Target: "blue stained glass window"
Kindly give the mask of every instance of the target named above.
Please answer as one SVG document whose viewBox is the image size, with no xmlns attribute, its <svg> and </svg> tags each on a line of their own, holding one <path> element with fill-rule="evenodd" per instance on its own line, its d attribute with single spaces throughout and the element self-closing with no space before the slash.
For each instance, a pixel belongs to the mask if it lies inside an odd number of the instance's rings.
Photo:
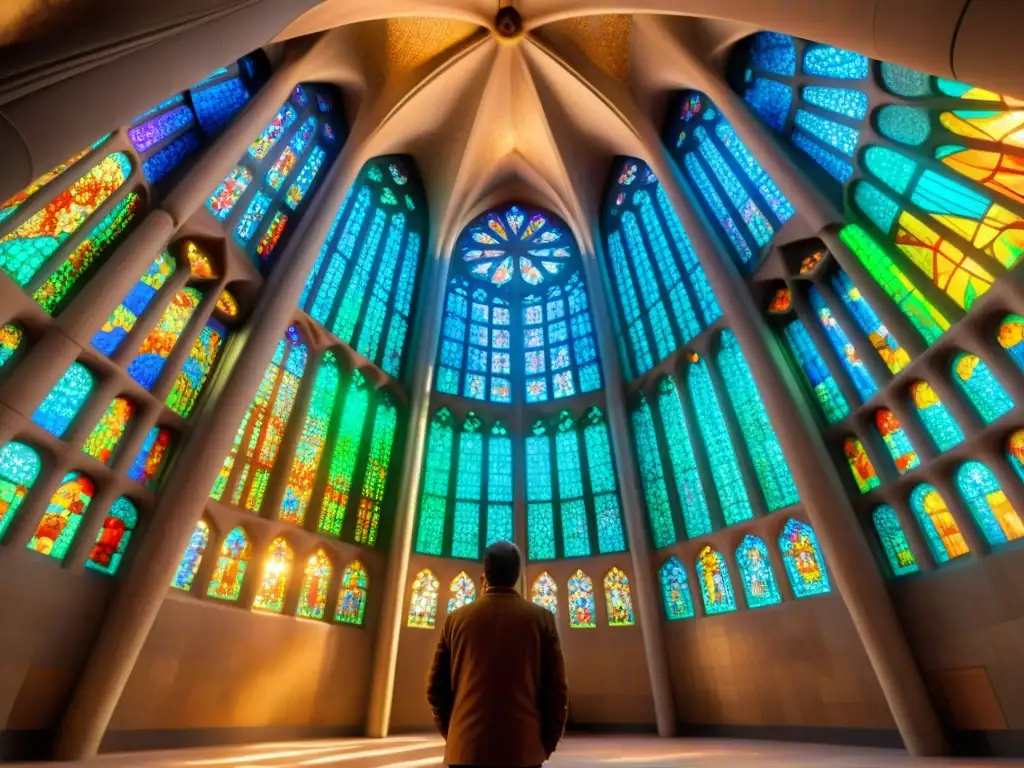
<svg viewBox="0 0 1024 768">
<path fill-rule="evenodd" d="M 742 475 L 721 408 L 705 363 L 700 360 L 688 365 L 687 382 L 691 399 L 726 524 L 731 525 L 752 518 L 753 514 L 744 484 Z"/>
<path fill-rule="evenodd" d="M 982 462 L 970 461 L 961 465 L 955 475 L 958 490 L 975 521 L 990 545 L 998 545 L 1024 536 L 1024 526 L 1017 512 L 1001 488 L 993 473 Z"/>
<path fill-rule="evenodd" d="M 496 422 L 487 439 L 488 461 L 487 493 L 486 546 L 500 540 L 513 541 L 513 512 L 512 508 L 513 492 L 512 440 L 507 435 L 505 428 L 500 422 Z"/>
<path fill-rule="evenodd" d="M 879 109 L 876 118 L 879 131 L 887 137 L 902 144 L 910 146 L 918 146 L 924 143 L 931 133 L 931 122 L 927 111 L 921 108 L 905 105 L 885 105 Z"/>
<path fill-rule="evenodd" d="M 599 409 L 595 407 L 589 411 L 583 431 L 589 470 L 590 491 L 593 495 L 599 550 L 602 554 L 625 551 L 625 540 L 622 525 L 615 468 L 611 452 L 607 426 Z"/>
<path fill-rule="evenodd" d="M 147 181 L 154 184 L 162 180 L 186 158 L 197 150 L 200 145 L 200 138 L 195 131 L 188 131 L 170 142 L 165 146 L 143 161 L 142 167 L 143 173 Z"/>
<path fill-rule="evenodd" d="M 803 61 L 803 69 L 805 74 L 842 79 L 865 79 L 868 75 L 868 58 L 860 54 L 831 46 L 813 45 L 805 50 Z"/>
<path fill-rule="evenodd" d="M 853 166 L 825 148 L 805 134 L 796 130 L 792 135 L 792 142 L 839 182 L 846 182 L 853 174 Z"/>
<path fill-rule="evenodd" d="M 632 276 L 627 265 L 625 252 L 620 231 L 615 231 L 608 236 L 608 251 L 614 274 L 615 283 L 619 296 L 626 326 L 631 341 L 635 367 L 638 373 L 642 373 L 653 367 L 654 363 L 641 317 L 640 305 L 636 293 Z"/>
<path fill-rule="evenodd" d="M 928 74 L 900 65 L 882 62 L 881 68 L 883 83 L 888 90 L 895 95 L 914 98 L 932 95 L 931 78 Z"/>
<path fill-rule="evenodd" d="M 783 338 L 790 353 L 799 366 L 813 392 L 826 420 L 830 423 L 835 423 L 846 417 L 850 411 L 846 400 L 813 343 L 806 329 L 800 320 L 794 318 L 783 328 Z"/>
<path fill-rule="evenodd" d="M 673 555 L 662 566 L 659 570 L 659 578 L 662 596 L 667 618 L 671 621 L 687 618 L 692 618 L 694 614 L 692 600 L 685 570 L 681 562 Z"/>
<path fill-rule="evenodd" d="M 192 93 L 191 97 L 197 118 L 205 133 L 215 135 L 247 102 L 250 96 L 239 78 L 232 78 Z"/>
<path fill-rule="evenodd" d="M 698 556 L 696 564 L 697 578 L 700 584 L 705 612 L 708 616 L 737 610 L 730 576 L 725 558 L 719 553 L 706 546 Z"/>
<path fill-rule="evenodd" d="M 910 386 L 910 394 L 923 424 L 940 451 L 946 451 L 963 441 L 964 436 L 962 431 L 930 385 L 923 381 L 917 381 Z"/>
<path fill-rule="evenodd" d="M 235 239 L 241 244 L 246 244 L 252 238 L 273 201 L 271 197 L 260 191 L 255 194 L 246 211 L 240 219 L 235 231 Z"/>
<path fill-rule="evenodd" d="M 814 532 L 811 526 L 791 518 L 785 525 L 779 539 L 779 546 L 787 574 L 795 596 L 800 598 L 827 593 L 831 590 L 827 569 Z"/>
<path fill-rule="evenodd" d="M 746 265 L 752 260 L 754 255 L 752 250 L 741 233 L 737 225 L 706 174 L 696 155 L 691 153 L 684 156 L 684 166 L 715 218 L 721 226 L 730 242 L 741 265 Z"/>
<path fill-rule="evenodd" d="M 778 219 L 780 224 L 784 224 L 796 211 L 736 134 L 730 124 L 720 117 L 714 133 L 728 150 Z"/>
<path fill-rule="evenodd" d="M 919 567 L 894 509 L 888 505 L 882 505 L 875 509 L 872 514 L 873 524 L 883 550 L 894 576 L 899 576 L 919 571 Z"/>
<path fill-rule="evenodd" d="M 668 226 L 674 247 L 679 255 L 702 316 L 704 328 L 711 324 L 721 316 L 721 309 L 688 237 L 679 220 L 662 186 L 658 183 L 656 187 L 656 194 L 662 215 Z"/>
<path fill-rule="evenodd" d="M 552 559 L 555 557 L 554 522 L 553 505 L 549 502 L 527 504 L 527 518 L 528 556 L 530 560 Z"/>
<path fill-rule="evenodd" d="M 700 475 L 694 454 L 681 400 L 673 380 L 665 376 L 658 384 L 658 401 L 662 428 L 668 448 L 668 457 L 681 505 L 686 533 L 690 539 L 711 533 L 710 515 Z"/>
<path fill-rule="evenodd" d="M 989 424 L 1014 408 L 1014 402 L 983 361 L 975 355 L 961 352 L 955 359 L 953 364 L 954 380 L 971 402 L 985 423 Z"/>
<path fill-rule="evenodd" d="M 752 535 L 746 535 L 736 551 L 736 557 L 749 609 L 778 604 L 781 600 L 767 548 L 762 540 Z"/>
<path fill-rule="evenodd" d="M 831 112 L 861 121 L 866 116 L 868 107 L 868 100 L 866 95 L 862 90 L 825 86 L 803 86 L 801 93 L 804 101 Z"/>
<path fill-rule="evenodd" d="M 836 355 L 849 375 L 862 400 L 867 401 L 877 392 L 877 386 L 847 335 L 833 315 L 831 310 L 816 287 L 812 286 L 809 290 L 808 295 L 811 304 Z"/>
<path fill-rule="evenodd" d="M 772 79 L 757 77 L 747 88 L 745 94 L 745 100 L 761 117 L 766 125 L 779 132 L 783 131 L 786 126 L 793 98 L 792 88 L 788 85 Z"/>
<path fill-rule="evenodd" d="M 156 258 L 150 267 L 119 305 L 114 310 L 107 321 L 94 336 L 91 342 L 96 349 L 108 356 L 114 353 L 146 309 L 153 298 L 175 271 L 175 261 L 169 253 L 165 252 Z"/>
<path fill-rule="evenodd" d="M 811 134 L 827 145 L 835 148 L 844 154 L 852 157 L 859 138 L 859 131 L 830 119 L 812 113 L 802 109 L 797 109 L 795 117 L 795 125 Z"/>
<path fill-rule="evenodd" d="M 750 56 L 752 65 L 760 69 L 777 75 L 792 76 L 796 74 L 796 52 L 793 38 L 784 34 L 773 32 L 761 32 L 753 37 Z"/>
<path fill-rule="evenodd" d="M 633 429 L 639 470 L 649 525 L 654 546 L 660 548 L 675 543 L 677 539 L 671 504 L 669 498 L 651 410 L 645 399 L 642 398 L 632 413 Z"/>
<path fill-rule="evenodd" d="M 857 324 L 875 348 L 881 358 L 886 364 L 891 373 L 896 374 L 910 364 L 910 358 L 899 343 L 880 320 L 854 283 L 845 272 L 839 270 L 832 275 L 830 282 L 839 297 L 850 312 Z"/>
<path fill-rule="evenodd" d="M 57 437 L 63 437 L 79 412 L 95 386 L 95 378 L 91 371 L 79 362 L 74 362 L 57 382 L 40 404 L 32 417 L 32 421 Z"/>
</svg>

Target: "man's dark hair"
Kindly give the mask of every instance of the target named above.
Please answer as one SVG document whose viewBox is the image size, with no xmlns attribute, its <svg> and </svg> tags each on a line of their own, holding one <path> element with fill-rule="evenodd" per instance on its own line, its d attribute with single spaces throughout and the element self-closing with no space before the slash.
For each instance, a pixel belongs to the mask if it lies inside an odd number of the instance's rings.
<svg viewBox="0 0 1024 768">
<path fill-rule="evenodd" d="M 500 541 L 492 544 L 486 548 L 483 559 L 483 569 L 488 585 L 495 587 L 513 587 L 519 578 L 521 560 L 520 551 L 515 544 L 505 541 Z"/>
</svg>

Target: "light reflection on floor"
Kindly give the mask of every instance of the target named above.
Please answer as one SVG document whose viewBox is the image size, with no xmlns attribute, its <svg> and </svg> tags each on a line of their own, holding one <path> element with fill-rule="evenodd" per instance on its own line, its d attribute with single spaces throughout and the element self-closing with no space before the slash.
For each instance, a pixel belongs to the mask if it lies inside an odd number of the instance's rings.
<svg viewBox="0 0 1024 768">
<path fill-rule="evenodd" d="M 1022 765 L 1020 760 L 1006 761 L 970 759 L 916 760 L 899 751 L 774 742 L 710 739 L 686 739 L 664 740 L 651 736 L 587 736 L 568 738 L 548 765 L 558 768 L 761 768 L 907 768 L 914 766 L 973 768 L 1002 765 Z M 104 755 L 82 763 L 21 764 L 22 768 L 136 768 L 291 768 L 297 766 L 352 768 L 433 768 L 442 766 L 443 744 L 438 737 L 408 736 L 382 740 L 360 739 L 317 740 Z M 4 768 L 17 768 L 16 764 L 7 764 Z"/>
</svg>

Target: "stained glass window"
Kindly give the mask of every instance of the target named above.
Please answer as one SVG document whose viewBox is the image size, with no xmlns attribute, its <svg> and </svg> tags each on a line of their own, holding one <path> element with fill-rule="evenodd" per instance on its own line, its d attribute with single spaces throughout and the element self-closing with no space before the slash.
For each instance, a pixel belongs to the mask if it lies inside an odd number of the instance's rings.
<svg viewBox="0 0 1024 768">
<path fill-rule="evenodd" d="M 127 369 L 129 375 L 145 389 L 150 390 L 156 383 L 171 353 L 203 298 L 202 292 L 191 286 L 182 289 L 173 297 L 154 328 L 140 346 L 136 356 Z"/>
<path fill-rule="evenodd" d="M 928 484 L 921 484 L 910 493 L 910 506 L 925 536 L 930 550 L 936 561 L 941 564 L 970 551 L 968 546 L 960 531 L 957 523 L 942 497 L 934 487 Z"/>
<path fill-rule="evenodd" d="M 673 380 L 667 376 L 658 383 L 658 402 L 662 428 L 668 448 L 668 457 L 682 509 L 684 527 L 688 538 L 694 538 L 711 533 L 710 515 L 700 475 L 694 454 L 681 400 Z"/>
<path fill-rule="evenodd" d="M 349 564 L 343 573 L 339 598 L 334 621 L 356 625 L 362 625 L 366 606 L 368 579 L 365 569 L 360 561 L 356 560 Z"/>
<path fill-rule="evenodd" d="M 190 591 L 210 539 L 210 526 L 206 521 L 201 519 L 197 523 L 186 546 L 182 559 L 171 583 L 172 587 L 186 591 Z"/>
<path fill-rule="evenodd" d="M 629 581 L 624 572 L 614 566 L 605 576 L 603 582 L 609 626 L 631 626 L 635 624 Z"/>
<path fill-rule="evenodd" d="M 789 519 L 784 527 L 779 539 L 779 546 L 789 580 L 796 598 L 800 598 L 827 593 L 831 590 L 827 569 L 814 532 L 810 526 L 794 519 Z"/>
<path fill-rule="evenodd" d="M 130 500 L 122 496 L 115 500 L 107 514 L 86 563 L 86 567 L 113 576 L 117 571 L 130 538 L 138 520 L 138 511 Z"/>
<path fill-rule="evenodd" d="M 13 323 L 7 323 L 0 327 L 0 369 L 4 368 L 17 352 L 24 338 L 24 330 L 19 324 Z"/>
<path fill-rule="evenodd" d="M 829 423 L 836 423 L 850 414 L 849 405 L 810 337 L 803 323 L 798 319 L 792 319 L 782 328 L 782 337 L 790 354 L 799 367 L 807 383 L 810 387 L 823 414 Z"/>
<path fill-rule="evenodd" d="M 9 442 L 0 447 L 0 541 L 22 503 L 38 477 L 41 467 L 41 461 L 37 452 L 28 445 L 18 442 Z"/>
<path fill-rule="evenodd" d="M 713 550 L 709 546 L 705 546 L 699 553 L 696 563 L 697 574 L 700 584 L 705 613 L 711 615 L 728 612 L 736 610 L 736 604 L 727 564 L 722 554 Z"/>
<path fill-rule="evenodd" d="M 428 568 L 418 573 L 412 585 L 411 601 L 408 616 L 408 627 L 431 629 L 434 628 L 437 608 L 439 581 Z"/>
<path fill-rule="evenodd" d="M 480 513 L 480 503 L 482 494 L 484 437 L 481 433 L 481 422 L 471 411 L 463 424 L 459 437 L 459 448 L 451 550 L 451 556 L 474 559 L 479 559 Z"/>
<path fill-rule="evenodd" d="M 899 473 L 903 474 L 919 465 L 920 461 L 916 452 L 894 413 L 887 409 L 880 409 L 875 412 L 875 420 L 876 426 L 888 450 Z"/>
<path fill-rule="evenodd" d="M 1006 443 L 1006 455 L 1009 462 L 1020 478 L 1024 481 L 1024 430 L 1017 430 L 1008 437 Z M 2 514 L 0 514 L 0 535 L 2 535 L 3 528 L 2 525 Z"/>
<path fill-rule="evenodd" d="M 589 478 L 595 513 L 598 548 L 601 554 L 625 551 L 626 547 L 620 508 L 615 468 L 612 456 L 607 425 L 600 410 L 595 406 L 585 415 L 583 433 L 589 468 Z"/>
<path fill-rule="evenodd" d="M 217 361 L 220 352 L 228 338 L 228 330 L 216 319 L 210 318 L 194 342 L 182 367 L 178 372 L 171 391 L 166 400 L 166 405 L 182 417 L 189 417 Z"/>
<path fill-rule="evenodd" d="M 877 386 L 846 333 L 836 320 L 831 310 L 816 287 L 812 286 L 808 292 L 810 303 L 816 314 L 835 353 L 849 376 L 862 400 L 867 402 L 877 391 Z"/>
<path fill-rule="evenodd" d="M 32 421 L 57 437 L 63 437 L 87 399 L 95 384 L 95 378 L 91 371 L 81 363 L 74 362 L 52 388 L 32 416 Z"/>
<path fill-rule="evenodd" d="M 280 613 L 283 609 L 287 587 L 291 574 L 292 563 L 294 558 L 291 547 L 283 537 L 276 537 L 269 546 L 264 561 L 262 576 L 253 604 L 253 609 Z"/>
<path fill-rule="evenodd" d="M 700 431 L 726 524 L 731 525 L 753 517 L 738 460 L 730 440 L 727 426 L 705 362 L 693 354 L 687 369 L 687 383 L 693 408 Z"/>
<path fill-rule="evenodd" d="M 775 579 L 767 547 L 761 539 L 748 534 L 743 538 L 736 552 L 736 558 L 749 609 L 780 603 L 781 599 Z"/>
<path fill-rule="evenodd" d="M 129 423 L 135 412 L 136 407 L 134 402 L 124 397 L 117 397 L 111 403 L 104 415 L 85 441 L 82 451 L 105 464 L 109 464 L 119 442 L 126 432 Z"/>
<path fill-rule="evenodd" d="M 992 473 L 984 464 L 976 461 L 970 461 L 961 465 L 955 475 L 958 490 L 975 521 L 990 545 L 1001 544 L 1024 536 L 1024 524 Z"/>
<path fill-rule="evenodd" d="M 530 560 L 548 559 L 556 557 L 555 543 L 552 480 L 551 441 L 543 422 L 539 421 L 532 426 L 532 433 L 525 437 L 528 556 Z"/>
<path fill-rule="evenodd" d="M 964 436 L 959 426 L 950 414 L 930 384 L 924 381 L 917 381 L 910 385 L 910 394 L 921 420 L 936 446 L 941 451 L 946 451 L 963 441 Z"/>
<path fill-rule="evenodd" d="M 485 547 L 499 540 L 513 541 L 513 487 L 512 440 L 507 435 L 507 430 L 500 421 L 496 421 L 487 440 L 488 462 L 487 487 L 487 509 Z"/>
<path fill-rule="evenodd" d="M 844 453 L 859 491 L 864 494 L 880 486 L 880 482 L 876 472 L 867 454 L 861 441 L 855 437 L 849 437 L 844 440 Z"/>
<path fill-rule="evenodd" d="M 920 569 L 894 509 L 888 505 L 881 505 L 872 512 L 872 521 L 884 553 L 894 576 L 898 576 L 916 572 Z"/>
<path fill-rule="evenodd" d="M 93 481 L 88 477 L 76 472 L 70 472 L 65 475 L 52 497 L 29 543 L 27 548 L 62 561 L 77 532 L 85 513 L 93 498 L 95 487 Z"/>
<path fill-rule="evenodd" d="M 881 321 L 850 278 L 841 270 L 834 273 L 831 278 L 831 285 L 845 305 L 861 330 L 868 338 L 891 373 L 896 374 L 910 363 L 909 355 Z"/>
<path fill-rule="evenodd" d="M 642 396 L 632 415 L 634 437 L 638 463 L 648 520 L 654 546 L 658 548 L 670 545 L 677 540 L 675 527 L 651 410 L 646 400 Z"/>
<path fill-rule="evenodd" d="M 986 424 L 991 423 L 1009 411 L 1014 407 L 1014 402 L 983 361 L 975 355 L 967 353 L 959 353 L 953 363 L 954 380 L 974 406 L 978 413 Z"/>
<path fill-rule="evenodd" d="M 361 491 L 355 537 L 355 542 L 372 546 L 377 542 L 381 506 L 385 495 L 397 420 L 397 410 L 386 393 L 381 393 L 375 418 Z"/>
<path fill-rule="evenodd" d="M 1018 367 L 1024 370 L 1024 317 L 1014 314 L 1006 316 L 1001 322 L 997 330 L 997 339 L 1000 345 L 1007 351 L 1011 358 Z"/>
<path fill-rule="evenodd" d="M 676 620 L 693 617 L 694 612 L 685 569 L 680 561 L 673 555 L 659 568 L 659 578 L 666 615 L 669 620 Z"/>
<path fill-rule="evenodd" d="M 440 555 L 442 551 L 447 505 L 449 482 L 452 472 L 453 424 L 451 413 L 443 407 L 433 418 L 429 428 L 423 478 L 423 487 L 420 505 L 420 517 L 415 550 L 419 553 Z"/>
<path fill-rule="evenodd" d="M 92 345 L 105 355 L 112 355 L 131 331 L 152 300 L 174 273 L 176 266 L 174 258 L 166 251 L 158 256 L 150 267 L 124 299 L 114 310 L 92 339 Z"/>
<path fill-rule="evenodd" d="M 717 362 L 727 393 L 740 428 L 769 510 L 773 511 L 798 502 L 799 496 L 780 444 L 767 414 L 755 381 L 733 332 L 727 329 L 721 333 Z"/>
<path fill-rule="evenodd" d="M 449 614 L 460 608 L 473 602 L 476 597 L 476 589 L 473 581 L 464 570 L 453 579 L 450 585 L 450 590 L 452 594 L 448 601 L 447 610 Z"/>
<path fill-rule="evenodd" d="M 109 135 L 101 139 L 93 145 L 82 150 L 67 160 L 59 164 L 49 171 L 36 178 L 30 185 L 14 195 L 0 205 L 0 223 L 16 213 L 24 202 L 30 199 L 33 195 L 83 158 L 107 139 Z"/>
<path fill-rule="evenodd" d="M 307 559 L 303 575 L 303 580 L 296 615 L 302 617 L 317 619 L 322 619 L 326 613 L 327 596 L 333 569 L 329 558 L 321 548 L 314 553 Z"/>
<path fill-rule="evenodd" d="M 596 628 L 595 604 L 592 579 L 581 570 L 577 570 L 568 582 L 568 604 L 570 628 Z"/>
<path fill-rule="evenodd" d="M 557 599 L 558 589 L 557 584 L 551 576 L 545 571 L 539 575 L 532 585 L 532 602 L 550 611 L 553 615 L 557 615 Z"/>
<path fill-rule="evenodd" d="M 139 451 L 128 472 L 128 477 L 134 481 L 142 484 L 151 490 L 155 489 L 158 483 L 160 470 L 174 440 L 174 434 L 169 428 L 155 426 L 150 429 Z"/>
<path fill-rule="evenodd" d="M 221 544 L 219 555 L 207 592 L 207 596 L 219 599 L 233 601 L 238 599 L 251 553 L 251 545 L 243 528 L 237 527 L 230 531 Z M 189 556 L 191 543 L 186 551 L 186 560 Z M 198 559 L 193 567 L 198 570 Z"/>
<path fill-rule="evenodd" d="M 318 530 L 337 536 L 341 534 L 354 480 L 359 451 L 365 429 L 370 397 L 369 387 L 362 373 L 356 369 L 352 374 L 346 393 L 327 476 L 327 480 L 318 521 Z"/>
</svg>

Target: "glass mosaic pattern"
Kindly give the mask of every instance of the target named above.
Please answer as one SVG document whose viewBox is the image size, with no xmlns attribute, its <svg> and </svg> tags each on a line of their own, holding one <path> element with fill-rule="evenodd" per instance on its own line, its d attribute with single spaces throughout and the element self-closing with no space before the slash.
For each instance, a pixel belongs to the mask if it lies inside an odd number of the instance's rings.
<svg viewBox="0 0 1024 768">
<path fill-rule="evenodd" d="M 116 499 L 107 512 L 84 567 L 112 576 L 117 573 L 129 541 L 138 521 L 138 510 L 130 500 L 123 496 Z"/>
<path fill-rule="evenodd" d="M 465 571 L 461 571 L 452 581 L 449 587 L 451 595 L 448 600 L 447 611 L 449 614 L 460 608 L 473 602 L 476 597 L 476 588 L 472 579 L 467 575 Z"/>
<path fill-rule="evenodd" d="M 686 572 L 681 562 L 675 556 L 671 556 L 659 569 L 659 580 L 664 608 L 668 619 L 672 621 L 694 617 L 694 612 Z"/>
<path fill-rule="evenodd" d="M 69 472 L 64 477 L 52 496 L 27 546 L 28 549 L 58 560 L 64 559 L 95 493 L 95 485 L 88 476 L 75 472 Z"/>
<path fill-rule="evenodd" d="M 20 442 L 14 441 L 4 444 L 0 449 L 0 539 L 1 541 L 15 515 L 37 479 L 42 466 L 39 454 L 30 446 Z"/>
<path fill-rule="evenodd" d="M 909 500 L 911 509 L 924 535 L 932 555 L 936 562 L 941 564 L 970 551 L 956 521 L 939 492 L 931 484 L 921 484 L 912 490 Z"/>
<path fill-rule="evenodd" d="M 581 570 L 577 570 L 570 578 L 567 585 L 567 594 L 570 628 L 596 628 L 596 611 L 592 579 Z"/>
<path fill-rule="evenodd" d="M 304 618 L 323 619 L 327 605 L 327 595 L 333 569 L 329 558 L 322 549 L 310 555 L 305 564 L 296 615 Z"/>
<path fill-rule="evenodd" d="M 688 539 L 711 533 L 710 514 L 680 396 L 672 378 L 665 377 L 658 384 L 658 407 L 662 431 L 666 439 L 668 464 L 671 469 L 682 510 L 683 525 Z"/>
<path fill-rule="evenodd" d="M 1002 544 L 1024 536 L 1024 526 L 1017 512 L 1006 496 L 992 472 L 983 464 L 977 461 L 968 461 L 960 466 L 955 473 L 956 486 L 967 508 L 990 545 Z"/>
<path fill-rule="evenodd" d="M 736 610 L 736 603 L 727 563 L 721 553 L 715 551 L 706 545 L 699 553 L 696 563 L 696 570 L 701 590 L 705 614 L 709 616 Z"/>
<path fill-rule="evenodd" d="M 357 560 L 349 564 L 345 569 L 342 576 L 341 589 L 335 613 L 334 620 L 337 622 L 361 626 L 363 623 L 367 597 L 368 577 L 365 569 L 361 562 Z"/>
<path fill-rule="evenodd" d="M 57 437 L 63 437 L 95 386 L 95 378 L 92 372 L 80 362 L 74 362 L 56 383 L 37 408 L 32 417 L 33 422 Z"/>
<path fill-rule="evenodd" d="M 779 546 L 786 572 L 795 597 L 799 598 L 828 593 L 831 589 L 826 565 L 813 529 L 805 523 L 794 519 L 789 519 L 779 537 Z"/>
<path fill-rule="evenodd" d="M 426 569 L 419 572 L 412 583 L 410 604 L 407 625 L 414 628 L 433 629 L 435 625 L 439 585 L 439 581 L 430 570 Z"/>
<path fill-rule="evenodd" d="M 919 568 L 915 557 L 894 509 L 888 505 L 881 505 L 872 512 L 872 522 L 881 546 L 894 577 L 917 572 Z"/>
<path fill-rule="evenodd" d="M 545 571 L 539 575 L 532 585 L 531 592 L 531 596 L 532 602 L 550 611 L 553 615 L 557 615 L 557 604 L 558 586 L 554 579 Z"/>
<path fill-rule="evenodd" d="M 767 547 L 761 539 L 748 534 L 741 542 L 735 553 L 748 608 L 756 608 L 776 604 L 782 601 L 778 590 Z"/>
<path fill-rule="evenodd" d="M 961 352 L 953 361 L 953 380 L 971 403 L 985 424 L 991 423 L 1014 408 L 1013 400 L 995 377 L 985 362 L 975 355 Z"/>
<path fill-rule="evenodd" d="M 206 521 L 201 519 L 197 524 L 187 544 L 181 561 L 170 586 L 185 591 L 190 591 L 210 540 L 211 530 L 209 525 Z"/>
<path fill-rule="evenodd" d="M 283 537 L 277 537 L 270 544 L 265 555 L 261 577 L 252 606 L 253 610 L 281 613 L 284 606 L 285 596 L 291 575 L 294 556 L 292 549 Z"/>
<path fill-rule="evenodd" d="M 609 627 L 622 627 L 633 626 L 635 622 L 629 582 L 625 573 L 614 566 L 605 576 L 603 583 Z"/>
</svg>

